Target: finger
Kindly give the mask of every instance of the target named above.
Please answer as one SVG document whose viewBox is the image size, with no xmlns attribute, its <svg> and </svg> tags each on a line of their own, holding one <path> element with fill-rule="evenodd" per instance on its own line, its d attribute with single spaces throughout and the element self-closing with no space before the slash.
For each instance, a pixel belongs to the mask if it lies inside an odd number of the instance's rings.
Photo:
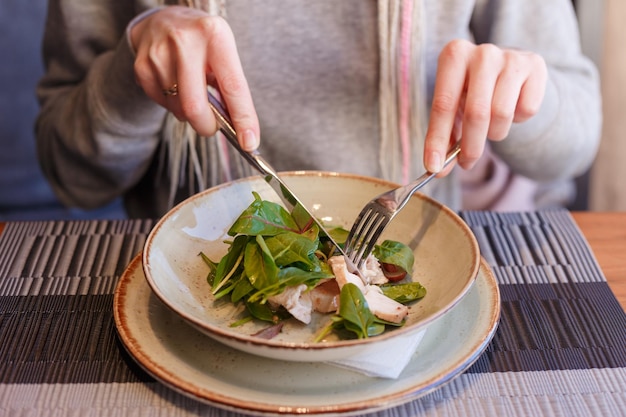
<svg viewBox="0 0 626 417">
<path fill-rule="evenodd" d="M 181 98 L 185 94 L 181 95 L 181 85 L 186 85 L 186 81 L 183 77 L 182 84 L 180 83 L 178 74 L 179 60 L 176 56 L 164 62 L 168 64 L 163 65 L 160 71 L 155 71 L 158 75 L 160 89 L 160 93 L 165 102 L 164 107 L 168 109 L 176 118 L 182 121 L 187 121 L 187 117 L 181 105 Z"/>
<path fill-rule="evenodd" d="M 176 76 L 178 88 L 178 96 L 171 97 L 172 101 L 178 101 L 178 104 L 172 103 L 174 107 L 178 106 L 182 115 L 181 119 L 188 121 L 197 133 L 202 136 L 212 136 L 217 130 L 216 121 L 207 101 L 207 92 L 205 59 L 205 44 L 200 38 L 187 39 L 185 43 L 178 45 L 176 39 L 171 39 L 176 52 Z"/>
<path fill-rule="evenodd" d="M 464 90 L 468 62 L 467 58 L 471 45 L 465 41 L 453 41 L 446 45 L 440 54 L 432 103 L 429 124 L 425 140 L 424 151 L 424 165 L 429 172 L 437 172 L 441 171 L 449 143 L 460 98 Z"/>
<path fill-rule="evenodd" d="M 223 101 L 228 110 L 238 137 L 238 141 L 245 150 L 252 151 L 258 147 L 260 139 L 260 131 L 258 119 L 250 92 L 237 51 L 234 37 L 230 29 L 223 19 L 214 18 L 210 29 L 210 44 L 207 51 L 207 62 L 209 62 Z"/>
<path fill-rule="evenodd" d="M 502 65 L 502 55 L 500 49 L 493 45 L 485 44 L 477 47 L 469 66 L 467 93 L 463 112 L 462 141 L 462 150 L 459 156 L 459 164 L 465 169 L 470 169 L 482 155 L 491 119 L 491 112 L 494 88 Z"/>
<path fill-rule="evenodd" d="M 464 103 L 464 96 L 462 96 L 459 103 L 459 108 L 457 109 L 450 138 L 449 149 L 453 147 L 459 142 L 461 138 L 462 126 L 463 111 Z M 438 173 L 436 177 L 444 177 L 448 175 L 452 170 L 457 163 L 457 158 L 455 158 Z"/>
<path fill-rule="evenodd" d="M 151 62 L 149 55 L 146 50 L 139 50 L 134 63 L 134 70 L 136 82 L 143 89 L 147 96 L 160 105 L 167 108 L 166 98 L 163 94 L 162 89 L 163 82 L 161 80 L 163 77 L 157 75 L 158 67 Z"/>
<path fill-rule="evenodd" d="M 542 104 L 545 93 L 548 76 L 547 67 L 543 58 L 533 53 L 530 58 L 532 62 L 531 72 L 526 81 L 522 86 L 515 111 L 514 122 L 522 122 L 537 114 Z"/>
<path fill-rule="evenodd" d="M 491 120 L 487 136 L 492 140 L 496 141 L 503 140 L 508 134 L 512 123 L 513 123 L 521 89 L 527 78 L 528 74 L 521 62 L 517 59 L 509 59 L 497 80 L 495 87 L 492 101 Z"/>
<path fill-rule="evenodd" d="M 136 80 L 143 89 L 147 96 L 176 115 L 180 119 L 182 118 L 179 103 L 176 98 L 178 91 L 177 78 L 175 68 L 176 64 L 169 47 L 158 44 L 152 44 L 150 47 L 141 49 L 138 53 L 134 64 L 134 68 Z"/>
</svg>

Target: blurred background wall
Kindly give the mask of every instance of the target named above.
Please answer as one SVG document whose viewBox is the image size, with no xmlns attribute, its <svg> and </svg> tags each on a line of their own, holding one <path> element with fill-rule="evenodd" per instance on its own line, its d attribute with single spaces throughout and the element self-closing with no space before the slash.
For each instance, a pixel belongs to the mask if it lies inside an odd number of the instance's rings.
<svg viewBox="0 0 626 417">
<path fill-rule="evenodd" d="M 626 0 L 577 0 L 589 3 L 589 16 L 600 12 L 599 24 L 595 25 L 595 31 L 590 28 L 586 34 L 589 40 L 589 49 L 596 57 L 602 79 L 604 119 L 602 138 L 598 155 L 590 174 L 589 189 L 589 209 L 596 211 L 626 211 L 626 205 L 626 150 L 626 25 Z M 598 44 L 594 49 L 590 46 Z"/>
<path fill-rule="evenodd" d="M 62 207 L 57 200 L 40 171 L 35 151 L 34 123 L 38 108 L 35 92 L 37 81 L 44 72 L 41 57 L 41 42 L 44 26 L 47 1 L 43 0 L 0 0 L 0 220 L 72 219 L 93 218 L 119 218 L 125 216 L 119 201 L 100 210 L 88 211 L 72 210 Z"/>
</svg>

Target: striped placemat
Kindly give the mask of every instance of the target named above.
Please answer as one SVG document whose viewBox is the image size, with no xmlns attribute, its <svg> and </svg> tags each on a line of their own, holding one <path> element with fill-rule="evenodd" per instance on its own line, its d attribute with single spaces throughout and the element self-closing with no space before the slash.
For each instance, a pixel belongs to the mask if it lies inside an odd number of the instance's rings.
<svg viewBox="0 0 626 417">
<path fill-rule="evenodd" d="M 462 216 L 477 236 L 482 254 L 497 276 L 502 299 L 501 322 L 492 343 L 472 367 L 449 384 L 423 398 L 374 414 L 382 417 L 424 415 L 449 416 L 481 416 L 488 415 L 623 416 L 626 409 L 626 315 L 610 290 L 584 238 L 566 210 L 521 213 L 461 212 Z M 154 222 L 147 220 L 116 220 L 112 221 L 29 222 L 8 223 L 0 237 L 0 415 L 138 415 L 147 416 L 236 415 L 184 397 L 153 380 L 128 357 L 117 338 L 112 313 L 112 301 L 115 284 L 130 261 L 141 249 Z"/>
</svg>

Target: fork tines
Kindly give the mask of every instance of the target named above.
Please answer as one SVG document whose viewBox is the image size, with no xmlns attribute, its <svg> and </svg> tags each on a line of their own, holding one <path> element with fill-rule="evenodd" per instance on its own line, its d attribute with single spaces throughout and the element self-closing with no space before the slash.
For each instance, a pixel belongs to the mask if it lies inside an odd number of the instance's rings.
<svg viewBox="0 0 626 417">
<path fill-rule="evenodd" d="M 360 213 L 350 231 L 346 241 L 345 253 L 359 269 L 365 260 L 371 253 L 380 235 L 386 226 L 390 219 L 387 215 L 379 210 L 373 205 L 368 205 Z"/>
</svg>

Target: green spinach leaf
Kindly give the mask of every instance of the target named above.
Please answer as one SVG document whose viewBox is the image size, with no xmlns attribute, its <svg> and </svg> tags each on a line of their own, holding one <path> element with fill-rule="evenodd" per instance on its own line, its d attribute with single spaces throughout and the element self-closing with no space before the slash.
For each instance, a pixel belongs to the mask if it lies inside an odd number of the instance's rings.
<svg viewBox="0 0 626 417">
<path fill-rule="evenodd" d="M 373 252 L 377 259 L 382 263 L 392 264 L 398 266 L 411 275 L 413 271 L 414 257 L 413 251 L 406 245 L 400 242 L 389 240 L 385 240 L 380 245 L 376 245 Z"/>
<path fill-rule="evenodd" d="M 275 284 L 278 280 L 278 275 L 279 269 L 274 260 L 261 235 L 257 235 L 255 239 L 248 242 L 245 249 L 244 262 L 244 270 L 252 286 L 259 290 Z"/>
<path fill-rule="evenodd" d="M 266 244 L 276 263 L 280 267 L 285 267 L 297 263 L 307 270 L 312 271 L 319 267 L 315 253 L 317 246 L 317 242 L 313 241 L 306 237 L 292 232 L 284 232 L 266 239 Z"/>
<path fill-rule="evenodd" d="M 233 275 L 237 275 L 237 272 L 242 263 L 244 255 L 244 250 L 249 239 L 249 237 L 244 235 L 238 235 L 231 244 L 227 253 L 218 263 L 212 285 L 212 290 L 213 294 L 217 294 L 220 289 L 224 286 Z"/>
<path fill-rule="evenodd" d="M 340 307 L 338 313 L 343 320 L 343 324 L 346 329 L 356 334 L 358 339 L 369 337 L 369 329 L 375 321 L 375 317 L 369 308 L 364 296 L 359 288 L 355 284 L 347 283 L 342 288 L 340 294 Z"/>
<path fill-rule="evenodd" d="M 229 236 L 234 236 L 238 234 L 243 234 L 253 236 L 259 235 L 270 236 L 289 230 L 296 232 L 300 231 L 298 226 L 288 211 L 284 209 L 281 205 L 268 201 L 262 200 L 258 193 L 253 192 L 254 200 L 251 204 L 238 218 L 231 227 L 228 232 Z"/>
<path fill-rule="evenodd" d="M 418 282 L 408 282 L 410 283 L 394 284 L 385 284 L 380 286 L 383 293 L 388 297 L 393 299 L 398 302 L 405 304 L 423 298 L 426 294 L 426 288 Z"/>
</svg>

